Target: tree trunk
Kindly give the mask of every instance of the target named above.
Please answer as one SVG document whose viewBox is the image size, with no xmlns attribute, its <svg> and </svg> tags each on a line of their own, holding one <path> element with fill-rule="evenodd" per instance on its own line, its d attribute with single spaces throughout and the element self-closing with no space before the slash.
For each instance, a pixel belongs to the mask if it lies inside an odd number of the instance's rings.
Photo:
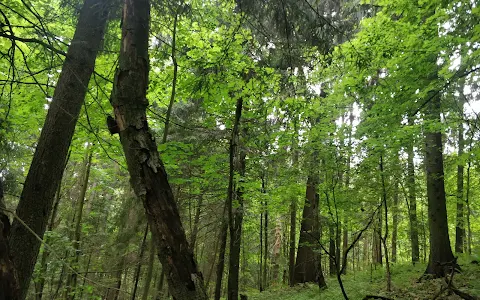
<svg viewBox="0 0 480 300">
<path fill-rule="evenodd" d="M 12 262 L 9 249 L 9 239 L 11 226 L 10 221 L 4 210 L 6 207 L 4 201 L 3 183 L 0 178 L 0 300 L 18 300 L 20 294 L 17 277 L 13 262 Z"/>
<path fill-rule="evenodd" d="M 221 296 L 222 286 L 222 282 L 224 270 L 225 262 L 225 256 L 227 240 L 228 232 L 228 221 L 225 217 L 227 209 L 228 203 L 225 206 L 224 212 L 222 216 L 222 222 L 220 230 L 219 237 L 220 242 L 218 259 L 216 271 L 216 278 L 215 291 L 214 300 L 220 300 Z"/>
<path fill-rule="evenodd" d="M 316 191 L 317 180 L 315 175 L 309 175 L 307 181 L 306 196 L 302 219 L 299 242 L 295 267 L 295 274 L 294 279 L 296 283 L 316 282 L 322 288 L 326 287 L 325 279 L 324 279 L 321 266 L 321 262 L 315 246 L 313 245 L 318 245 L 320 236 L 319 231 L 318 219 L 319 201 L 318 195 Z"/>
<path fill-rule="evenodd" d="M 193 227 L 192 232 L 190 238 L 190 243 L 191 251 L 194 252 L 196 241 L 198 233 L 199 222 L 200 220 L 201 209 L 203 201 L 203 195 L 199 195 L 195 214 Z"/>
<path fill-rule="evenodd" d="M 335 235 L 335 229 L 334 225 L 331 221 L 328 227 L 329 229 L 329 254 L 330 252 L 329 261 L 329 272 L 330 276 L 335 276 L 336 274 L 336 257 L 332 256 L 336 254 Z"/>
<path fill-rule="evenodd" d="M 259 290 L 261 293 L 264 289 L 263 288 L 263 211 L 261 211 L 260 214 L 260 225 L 259 229 L 260 247 L 259 266 Z"/>
<path fill-rule="evenodd" d="M 145 229 L 140 249 L 140 252 L 136 268 L 135 267 L 134 284 L 131 300 L 135 300 L 141 271 L 141 267 L 145 251 L 147 238 L 149 230 L 148 225 L 147 225 Z"/>
<path fill-rule="evenodd" d="M 297 219 L 296 221 L 297 209 L 297 198 L 295 194 L 291 199 L 290 208 L 290 233 L 289 240 L 290 238 L 289 253 L 289 284 L 292 288 L 295 283 L 295 267 L 296 233 L 296 225 Z M 292 149 L 293 153 L 292 158 L 292 166 L 296 169 L 298 162 L 298 155 L 297 144 L 298 140 L 297 133 L 297 121 L 295 118 L 293 122 L 294 124 L 294 135 L 292 138 Z"/>
<path fill-rule="evenodd" d="M 411 259 L 414 264 L 419 261 L 419 252 L 418 229 L 418 225 L 416 207 L 416 194 L 415 173 L 414 156 L 413 141 L 410 141 L 407 146 L 407 184 L 408 190 L 409 210 L 410 230 L 411 252 Z M 414 118 L 409 116 L 408 121 L 409 126 L 414 126 Z"/>
<path fill-rule="evenodd" d="M 454 257 L 451 249 L 448 228 L 445 191 L 444 184 L 443 156 L 442 151 L 442 139 L 440 129 L 433 130 L 431 129 L 426 132 L 425 143 L 426 154 L 425 161 L 427 180 L 428 212 L 428 220 L 430 232 L 430 249 L 429 262 L 425 273 L 434 275 L 436 277 L 443 277 L 445 272 L 443 267 L 438 264 L 454 261 Z M 427 104 L 426 119 L 438 126 L 441 122 L 440 115 L 440 106 L 441 102 L 439 94 L 433 95 L 434 92 L 428 92 L 429 100 Z"/>
<path fill-rule="evenodd" d="M 457 167 L 457 194 L 456 211 L 455 252 L 458 253 L 463 253 L 464 247 L 465 231 L 464 218 L 465 220 L 464 205 L 464 194 L 463 190 L 464 180 L 464 166 L 462 160 L 461 162 L 464 149 L 464 136 L 463 121 L 460 121 L 460 124 L 458 126 L 458 159 L 459 161 Z M 464 105 L 463 96 L 463 84 L 460 84 L 459 93 L 459 108 L 463 118 L 463 109 Z"/>
<path fill-rule="evenodd" d="M 238 173 L 241 179 L 239 180 L 243 180 L 245 173 L 245 165 L 246 153 L 243 147 L 239 147 L 239 129 L 243 103 L 243 99 L 239 98 L 237 101 L 236 108 L 234 128 L 232 132 L 232 137 L 230 143 L 230 170 L 228 194 L 228 212 L 229 218 L 230 240 L 229 270 L 228 279 L 228 300 L 238 300 L 239 268 L 243 215 L 243 187 L 240 182 L 236 184 L 236 191 L 234 195 L 234 177 L 235 173 Z M 238 204 L 236 208 L 233 207 L 234 197 Z"/>
<path fill-rule="evenodd" d="M 147 300 L 148 298 L 151 282 L 152 278 L 155 253 L 155 249 L 153 236 L 151 236 L 149 246 L 149 257 L 148 261 L 147 272 L 145 280 L 144 289 L 142 297 L 142 300 Z"/>
<path fill-rule="evenodd" d="M 266 289 L 268 286 L 268 204 L 266 199 L 265 198 L 264 215 L 264 234 L 265 238 L 264 245 L 264 257 L 263 261 L 264 265 L 263 270 L 263 287 Z M 265 187 L 264 190 L 265 192 Z"/>
<path fill-rule="evenodd" d="M 275 229 L 275 242 L 273 248 L 273 257 L 272 262 L 273 266 L 272 273 L 272 279 L 274 283 L 277 283 L 279 279 L 280 263 L 280 254 L 282 246 L 282 228 L 281 224 L 279 220 L 277 220 L 277 223 Z"/>
<path fill-rule="evenodd" d="M 107 0 L 86 0 L 80 13 L 75 34 L 70 44 L 54 93 L 27 177 L 24 186 L 17 209 L 17 215 L 22 220 L 42 239 L 44 234 L 52 208 L 54 196 L 61 179 L 65 161 L 79 114 L 88 86 L 89 80 L 94 68 L 96 56 L 104 35 L 105 26 L 110 5 Z M 15 220 L 12 226 L 12 234 L 10 244 L 18 276 L 21 292 L 20 299 L 25 298 L 40 247 L 40 241 L 25 228 L 23 224 Z"/>
<path fill-rule="evenodd" d="M 470 173 L 471 163 L 469 160 L 467 170 L 466 196 L 466 203 L 467 209 L 466 214 L 468 234 L 467 246 L 468 252 L 471 256 L 472 252 L 472 235 L 470 219 L 471 212 L 470 203 Z"/>
<path fill-rule="evenodd" d="M 203 283 L 203 278 L 197 267 L 193 254 L 190 250 L 173 195 L 163 164 L 159 157 L 156 143 L 148 128 L 146 113 L 148 102 L 146 98 L 146 92 L 148 85 L 148 70 L 149 66 L 148 49 L 150 4 L 148 0 L 126 1 L 124 3 L 123 13 L 122 40 L 119 61 L 119 66 L 116 72 L 111 101 L 115 114 L 115 119 L 120 131 L 120 139 L 124 150 L 133 188 L 137 197 L 141 199 L 145 208 L 149 224 L 156 242 L 159 258 L 165 271 L 171 295 L 177 300 L 190 299 L 207 299 Z"/>
<path fill-rule="evenodd" d="M 67 298 L 71 300 L 75 299 L 76 290 L 77 282 L 77 276 L 80 254 L 80 245 L 83 213 L 83 209 L 85 201 L 85 197 L 88 186 L 88 182 L 90 173 L 91 163 L 93 152 L 89 147 L 85 155 L 84 162 L 84 167 L 81 178 L 80 189 L 80 194 L 77 200 L 77 204 L 75 216 L 75 228 L 73 244 L 74 258 L 72 266 L 73 270 L 69 277 L 68 281 L 67 292 Z"/>
<path fill-rule="evenodd" d="M 398 182 L 395 182 L 394 185 L 393 199 L 392 216 L 392 240 L 391 244 L 392 250 L 392 256 L 391 260 L 392 262 L 396 262 L 397 258 L 397 246 L 398 224 L 398 218 L 399 210 L 398 206 L 399 198 L 399 193 Z"/>
</svg>

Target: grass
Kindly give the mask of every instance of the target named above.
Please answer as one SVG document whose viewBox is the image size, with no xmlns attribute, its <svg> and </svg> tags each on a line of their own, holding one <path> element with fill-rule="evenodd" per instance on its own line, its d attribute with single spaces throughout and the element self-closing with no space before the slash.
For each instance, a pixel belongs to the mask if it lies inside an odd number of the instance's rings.
<svg viewBox="0 0 480 300">
<path fill-rule="evenodd" d="M 343 281 L 348 297 L 353 300 L 361 299 L 367 295 L 379 295 L 388 297 L 394 299 L 432 299 L 440 289 L 442 279 L 417 281 L 424 272 L 426 265 L 418 263 L 415 267 L 410 264 L 391 264 L 392 276 L 392 292 L 386 293 L 386 287 L 385 272 L 384 268 L 379 267 L 375 270 L 370 270 L 358 271 L 354 274 L 352 273 L 342 277 Z M 321 299 L 327 300 L 344 299 L 335 277 L 326 277 L 328 288 L 321 291 L 314 285 L 301 285 L 291 288 L 279 285 L 272 287 L 268 290 L 261 293 L 255 290 L 246 291 L 249 300 L 292 300 Z M 466 292 L 473 296 L 480 297 L 480 266 L 477 264 L 470 264 L 471 259 L 459 257 L 459 260 L 462 270 L 461 274 L 455 274 L 454 279 L 455 286 L 464 292 Z M 462 299 L 455 295 L 448 296 L 446 292 L 436 299 Z"/>
</svg>

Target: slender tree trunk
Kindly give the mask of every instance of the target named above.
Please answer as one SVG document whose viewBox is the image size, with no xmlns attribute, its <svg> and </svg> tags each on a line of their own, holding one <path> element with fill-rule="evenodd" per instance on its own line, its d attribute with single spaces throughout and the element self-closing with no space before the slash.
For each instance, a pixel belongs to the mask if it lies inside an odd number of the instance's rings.
<svg viewBox="0 0 480 300">
<path fill-rule="evenodd" d="M 330 276 L 335 276 L 336 274 L 336 257 L 332 257 L 334 256 L 336 252 L 335 239 L 335 228 L 333 223 L 330 223 L 328 227 L 329 229 L 329 251 L 330 255 L 329 260 L 329 272 Z"/>
<path fill-rule="evenodd" d="M 86 0 L 80 13 L 75 34 L 70 44 L 64 64 L 54 92 L 53 99 L 50 106 L 22 192 L 16 213 L 38 236 L 43 237 L 52 208 L 54 197 L 62 176 L 65 160 L 88 86 L 89 80 L 94 68 L 96 55 L 104 35 L 106 21 L 110 4 L 103 0 Z M 27 293 L 31 277 L 40 247 L 40 241 L 25 228 L 19 221 L 13 221 L 10 245 L 14 263 L 16 267 L 21 291 L 20 299 L 24 299 Z"/>
<path fill-rule="evenodd" d="M 20 294 L 18 282 L 14 265 L 11 259 L 9 245 L 9 239 L 11 226 L 9 218 L 5 212 L 6 206 L 4 202 L 3 182 L 0 177 L 0 300 L 18 300 Z"/>
<path fill-rule="evenodd" d="M 471 210 L 470 205 L 470 196 L 469 198 L 470 192 L 470 173 L 471 163 L 469 160 L 467 169 L 466 198 L 467 214 L 466 219 L 467 219 L 468 239 L 467 244 L 468 252 L 471 256 L 472 252 L 472 235 L 470 219 Z"/>
<path fill-rule="evenodd" d="M 387 193 L 385 175 L 384 168 L 383 153 L 380 157 L 380 170 L 381 174 L 382 192 L 382 199 L 384 210 L 385 228 L 385 232 L 383 236 L 381 236 L 381 240 L 383 245 L 385 256 L 386 274 L 387 288 L 387 292 L 391 292 L 391 276 L 389 260 L 387 244 L 388 236 L 388 212 Z"/>
<path fill-rule="evenodd" d="M 462 120 L 458 126 L 458 157 L 459 161 L 457 167 L 457 192 L 456 215 L 455 253 L 463 253 L 464 248 L 465 226 L 464 221 L 465 217 L 464 206 L 464 194 L 463 190 L 464 180 L 464 167 L 463 162 L 461 162 L 464 149 L 464 134 L 463 124 Z M 459 89 L 460 96 L 459 97 L 459 107 L 463 117 L 463 108 L 464 104 L 463 97 L 463 83 Z"/>
<path fill-rule="evenodd" d="M 243 103 L 243 98 L 237 99 L 234 127 L 230 144 L 230 170 L 228 198 L 228 212 L 229 218 L 230 240 L 229 270 L 228 279 L 228 300 L 238 300 L 239 268 L 243 215 L 243 188 L 240 183 L 235 184 L 236 188 L 235 195 L 234 192 L 234 176 L 237 172 L 242 179 L 245 175 L 245 162 L 246 154 L 245 150 L 239 147 L 239 129 Z M 239 203 L 235 209 L 233 206 L 234 198 Z"/>
<path fill-rule="evenodd" d="M 148 299 L 151 282 L 152 278 L 154 262 L 155 253 L 155 249 L 153 236 L 151 236 L 149 246 L 149 257 L 148 261 L 147 272 L 145 280 L 144 291 L 143 290 L 142 300 L 146 300 Z"/>
<path fill-rule="evenodd" d="M 91 164 L 93 153 L 92 149 L 89 146 L 86 152 L 84 162 L 84 168 L 82 174 L 80 188 L 80 194 L 77 200 L 77 204 L 75 216 L 75 229 L 73 242 L 74 258 L 72 266 L 73 270 L 68 279 L 69 284 L 67 287 L 67 299 L 71 300 L 75 299 L 77 283 L 77 276 L 79 264 L 79 260 L 81 252 L 80 248 L 81 234 L 83 215 L 83 209 L 85 201 L 85 197 L 88 186 Z"/>
<path fill-rule="evenodd" d="M 193 227 L 192 232 L 190 238 L 190 243 L 191 251 L 194 252 L 196 241 L 198 233 L 199 221 L 200 221 L 201 209 L 203 202 L 203 196 L 201 195 L 199 195 L 195 214 Z"/>
<path fill-rule="evenodd" d="M 454 258 L 451 248 L 448 230 L 446 203 L 446 199 L 444 183 L 443 156 L 442 151 L 442 139 L 440 130 L 433 130 L 431 129 L 426 132 L 425 145 L 426 152 L 425 161 L 427 180 L 428 212 L 428 218 L 430 233 L 430 249 L 429 262 L 425 273 L 440 277 L 444 276 L 444 269 L 439 263 L 451 262 Z M 440 108 L 441 100 L 439 94 L 434 95 L 434 92 L 428 92 L 429 102 L 427 104 L 426 119 L 431 122 L 437 125 L 441 123 L 440 114 Z"/>
<path fill-rule="evenodd" d="M 392 214 L 392 241 L 391 245 L 392 251 L 392 256 L 391 260 L 392 262 L 396 262 L 397 258 L 397 246 L 398 224 L 398 218 L 399 210 L 398 206 L 399 200 L 399 193 L 398 182 L 395 182 L 394 185 L 393 201 Z"/>
<path fill-rule="evenodd" d="M 296 225 L 297 219 L 296 221 L 297 209 L 297 200 L 296 195 L 292 197 L 290 205 L 290 233 L 289 240 L 290 238 L 289 252 L 289 284 L 292 288 L 295 284 L 295 267 L 296 233 Z M 294 119 L 294 135 L 292 139 L 292 149 L 293 153 L 292 158 L 292 166 L 296 169 L 298 162 L 298 156 L 297 143 L 298 139 L 297 134 L 298 131 L 297 126 L 297 121 L 298 120 Z"/>
<path fill-rule="evenodd" d="M 414 264 L 419 261 L 419 252 L 418 229 L 418 225 L 416 207 L 416 190 L 415 175 L 414 154 L 413 143 L 414 142 L 410 141 L 407 146 L 407 183 L 408 191 L 409 209 L 410 231 L 411 251 L 411 255 L 412 263 Z M 414 126 L 414 118 L 409 116 L 408 121 L 409 126 Z"/>
<path fill-rule="evenodd" d="M 263 285 L 263 209 L 260 214 L 260 225 L 259 230 L 260 244 L 260 248 L 259 267 L 259 291 L 261 292 L 264 290 Z"/>
<path fill-rule="evenodd" d="M 265 289 L 268 287 L 268 252 L 269 254 L 268 247 L 268 204 L 266 199 L 265 198 L 265 202 L 264 223 L 264 234 L 265 238 L 264 247 L 264 257 L 263 261 L 264 265 L 263 272 L 263 285 Z"/>
<path fill-rule="evenodd" d="M 220 231 L 219 236 L 220 243 L 218 259 L 216 271 L 216 280 L 214 300 L 220 300 L 221 296 L 222 286 L 222 281 L 224 272 L 225 260 L 225 254 L 227 245 L 228 227 L 228 221 L 225 216 L 227 212 L 228 200 L 224 208 L 224 212 L 222 215 L 222 222 Z"/>
<path fill-rule="evenodd" d="M 319 233 L 318 217 L 319 203 L 319 198 L 316 189 L 317 182 L 316 175 L 310 175 L 307 180 L 306 195 L 305 205 L 304 205 L 298 249 L 295 267 L 295 282 L 297 283 L 316 282 L 322 288 L 326 287 L 325 279 L 324 279 L 321 266 L 321 261 L 314 245 L 318 245 L 320 236 Z"/>
<path fill-rule="evenodd" d="M 146 92 L 148 85 L 148 69 L 149 65 L 148 50 L 150 4 L 148 0 L 126 1 L 125 0 L 123 11 L 122 41 L 118 67 L 115 78 L 111 101 L 115 114 L 115 119 L 120 131 L 120 139 L 124 150 L 133 188 L 137 197 L 141 199 L 145 208 L 149 224 L 156 242 L 159 257 L 168 280 L 170 292 L 176 300 L 191 299 L 207 299 L 201 274 L 198 270 L 193 254 L 190 250 L 173 195 L 163 164 L 159 158 L 157 146 L 148 128 L 146 113 L 148 102 L 146 98 Z"/>
<path fill-rule="evenodd" d="M 134 284 L 131 300 L 135 300 L 140 276 L 141 267 L 145 250 L 146 246 L 146 243 L 149 230 L 148 225 L 147 225 L 145 229 L 144 234 L 142 241 L 142 243 L 140 249 L 140 253 L 136 269 L 135 267 Z"/>
</svg>

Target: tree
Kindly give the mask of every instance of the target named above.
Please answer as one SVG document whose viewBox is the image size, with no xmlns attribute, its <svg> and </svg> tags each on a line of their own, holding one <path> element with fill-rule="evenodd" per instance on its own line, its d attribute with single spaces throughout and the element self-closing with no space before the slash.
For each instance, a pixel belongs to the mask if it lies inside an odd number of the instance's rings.
<svg viewBox="0 0 480 300">
<path fill-rule="evenodd" d="M 32 234 L 29 229 L 42 238 L 46 228 L 52 208 L 54 196 L 62 176 L 65 161 L 86 92 L 90 78 L 94 68 L 96 56 L 103 38 L 110 3 L 99 0 L 86 0 L 80 12 L 77 27 L 66 57 L 53 97 L 36 149 L 24 186 L 16 212 L 19 219 L 23 220 L 25 226 L 16 218 L 13 223 L 10 244 L 11 250 L 14 254 L 13 259 L 17 271 L 20 288 L 20 299 L 25 299 L 32 274 L 41 244 L 37 237 Z"/>
<path fill-rule="evenodd" d="M 165 271 L 169 285 L 170 292 L 177 300 L 188 299 L 207 299 L 202 276 L 197 267 L 193 254 L 190 250 L 164 166 L 160 159 L 155 141 L 148 127 L 146 112 L 148 104 L 146 93 L 148 85 L 148 74 L 149 66 L 148 49 L 150 10 L 150 4 L 148 0 L 141 1 L 125 1 L 123 10 L 122 31 L 122 40 L 118 67 L 116 72 L 111 101 L 130 175 L 131 183 L 136 195 L 143 203 L 151 230 L 155 239 L 159 258 Z"/>
</svg>

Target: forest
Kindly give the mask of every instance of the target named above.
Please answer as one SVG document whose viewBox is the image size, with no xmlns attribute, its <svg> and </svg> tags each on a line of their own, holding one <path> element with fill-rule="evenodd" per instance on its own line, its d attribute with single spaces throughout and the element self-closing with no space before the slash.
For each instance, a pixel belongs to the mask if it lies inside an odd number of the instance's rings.
<svg viewBox="0 0 480 300">
<path fill-rule="evenodd" d="M 0 300 L 85 299 L 265 300 L 346 299 L 480 299 L 480 0 L 1 0 L 0 5 Z"/>
</svg>

